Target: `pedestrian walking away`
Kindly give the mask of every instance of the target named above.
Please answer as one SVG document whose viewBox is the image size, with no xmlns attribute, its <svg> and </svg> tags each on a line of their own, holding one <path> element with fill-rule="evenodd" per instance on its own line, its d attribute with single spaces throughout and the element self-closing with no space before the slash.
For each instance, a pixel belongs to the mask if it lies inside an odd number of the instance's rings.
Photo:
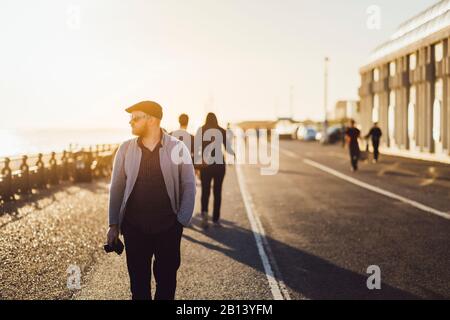
<svg viewBox="0 0 450 320">
<path fill-rule="evenodd" d="M 196 159 L 200 159 L 201 165 L 200 169 L 201 183 L 201 205 L 202 225 L 203 229 L 208 227 L 208 207 L 211 185 L 213 182 L 213 197 L 214 195 L 212 218 L 214 226 L 220 226 L 220 214 L 222 195 L 222 186 L 226 171 L 225 158 L 222 149 L 222 144 L 230 155 L 235 155 L 230 145 L 231 138 L 226 136 L 228 131 L 219 126 L 217 118 L 214 113 L 208 113 L 206 119 L 205 124 L 199 128 L 195 136 L 196 141 L 202 140 L 197 147 L 201 149 L 195 151 L 195 163 L 200 162 Z"/>
<path fill-rule="evenodd" d="M 193 161 L 194 147 L 194 136 L 187 131 L 187 129 L 189 121 L 189 117 L 188 115 L 183 113 L 179 117 L 179 125 L 180 125 L 179 129 L 171 132 L 170 135 L 182 141 L 183 141 L 190 153 L 192 159 Z"/>
<path fill-rule="evenodd" d="M 374 156 L 373 161 L 374 163 L 378 162 L 379 154 L 379 149 L 380 139 L 382 135 L 382 131 L 381 130 L 378 126 L 378 122 L 374 122 L 374 123 L 368 134 L 364 137 L 367 139 L 371 138 L 373 149 Z"/>
<path fill-rule="evenodd" d="M 346 130 L 346 140 L 349 147 L 350 158 L 351 162 L 351 170 L 354 171 L 358 170 L 358 162 L 360 154 L 360 150 L 358 140 L 360 136 L 360 130 L 355 126 L 355 122 L 354 120 L 350 120 L 350 125 Z"/>
</svg>

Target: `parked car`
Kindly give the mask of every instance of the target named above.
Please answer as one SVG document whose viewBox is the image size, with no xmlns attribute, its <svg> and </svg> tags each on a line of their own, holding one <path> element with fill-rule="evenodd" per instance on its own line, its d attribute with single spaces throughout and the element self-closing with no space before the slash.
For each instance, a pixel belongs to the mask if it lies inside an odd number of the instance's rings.
<svg viewBox="0 0 450 320">
<path fill-rule="evenodd" d="M 328 128 L 327 129 L 327 135 L 326 137 L 322 137 L 321 141 L 322 143 L 326 143 L 333 144 L 342 141 L 344 133 L 341 126 L 332 126 Z M 325 140 L 326 138 L 326 142 Z"/>
<path fill-rule="evenodd" d="M 318 137 L 318 133 L 316 129 L 316 128 L 309 126 L 300 126 L 297 132 L 297 137 L 299 140 L 308 141 L 316 141 Z"/>
<path fill-rule="evenodd" d="M 277 122 L 275 126 L 275 129 L 281 139 L 295 139 L 296 137 L 296 133 L 298 126 L 298 125 L 289 118 L 280 118 Z"/>
</svg>

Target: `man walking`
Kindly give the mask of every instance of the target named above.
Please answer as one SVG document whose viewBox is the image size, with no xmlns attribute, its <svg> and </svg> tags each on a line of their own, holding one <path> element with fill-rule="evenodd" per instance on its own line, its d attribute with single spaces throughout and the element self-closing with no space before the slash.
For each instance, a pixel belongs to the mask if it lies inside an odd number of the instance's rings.
<svg viewBox="0 0 450 320">
<path fill-rule="evenodd" d="M 360 156 L 360 152 L 358 140 L 360 136 L 360 130 L 355 126 L 355 122 L 352 118 L 352 120 L 350 120 L 350 125 L 346 130 L 346 140 L 349 147 L 350 156 L 351 162 L 351 170 L 355 172 L 358 168 L 358 161 Z"/>
<path fill-rule="evenodd" d="M 138 138 L 131 139 L 121 144 L 115 156 L 109 196 L 109 229 L 107 237 L 108 244 L 113 245 L 118 239 L 120 232 L 124 236 L 127 264 L 130 281 L 132 300 L 151 300 L 151 264 L 154 256 L 153 269 L 156 285 L 155 300 L 173 300 L 175 295 L 177 271 L 180 265 L 180 244 L 183 228 L 190 223 L 194 207 L 196 189 L 192 159 L 186 156 L 181 163 L 175 159 L 181 149 L 183 153 L 190 154 L 185 145 L 180 141 L 164 132 L 160 126 L 163 113 L 160 105 L 151 101 L 142 101 L 126 109 L 131 115 L 130 125 L 133 133 Z"/>
<path fill-rule="evenodd" d="M 183 113 L 179 117 L 179 123 L 180 127 L 179 129 L 172 132 L 169 134 L 182 141 L 183 141 L 186 146 L 190 152 L 191 157 L 193 160 L 194 150 L 194 136 L 187 131 L 187 129 L 189 121 L 189 117 L 188 115 Z"/>
<path fill-rule="evenodd" d="M 378 162 L 379 152 L 379 147 L 380 139 L 382 135 L 382 131 L 381 130 L 378 126 L 378 122 L 374 122 L 373 126 L 365 137 L 367 140 L 370 136 L 371 137 L 374 154 L 374 158 L 373 161 L 374 163 Z"/>
</svg>

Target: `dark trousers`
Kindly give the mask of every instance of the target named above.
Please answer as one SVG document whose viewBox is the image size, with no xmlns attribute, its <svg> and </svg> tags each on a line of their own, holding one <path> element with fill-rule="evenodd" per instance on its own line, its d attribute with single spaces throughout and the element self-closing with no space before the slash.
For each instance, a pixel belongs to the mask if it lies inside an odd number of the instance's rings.
<svg viewBox="0 0 450 320">
<path fill-rule="evenodd" d="M 177 221 L 169 230 L 156 234 L 146 234 L 130 225 L 125 222 L 122 228 L 124 238 L 127 262 L 128 271 L 130 279 L 130 287 L 133 300 L 151 300 L 151 266 L 154 255 L 153 268 L 153 272 L 156 284 L 155 300 L 173 300 L 175 296 L 177 271 L 180 265 L 180 243 L 183 230 L 183 226 Z"/>
<path fill-rule="evenodd" d="M 201 169 L 201 184 L 202 188 L 201 199 L 201 208 L 202 212 L 207 212 L 211 187 L 211 183 L 213 180 L 213 193 L 214 197 L 213 212 L 213 221 L 217 222 L 220 218 L 221 196 L 222 190 L 222 186 L 225 174 L 225 164 L 213 164 L 205 167 Z"/>
<path fill-rule="evenodd" d="M 378 160 L 379 154 L 379 140 L 372 139 L 372 143 L 374 154 L 374 159 L 377 160 Z"/>
<path fill-rule="evenodd" d="M 350 154 L 351 164 L 354 170 L 357 170 L 358 168 L 358 162 L 360 155 L 360 150 L 358 146 L 350 146 L 349 151 L 350 149 Z"/>
</svg>

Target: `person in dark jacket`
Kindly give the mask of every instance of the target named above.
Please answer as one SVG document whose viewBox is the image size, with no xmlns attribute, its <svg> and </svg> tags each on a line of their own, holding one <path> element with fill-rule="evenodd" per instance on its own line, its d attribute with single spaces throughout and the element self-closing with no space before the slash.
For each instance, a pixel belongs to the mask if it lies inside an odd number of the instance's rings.
<svg viewBox="0 0 450 320">
<path fill-rule="evenodd" d="M 374 163 L 378 162 L 379 154 L 379 147 L 380 139 L 382 135 L 382 131 L 381 130 L 378 126 L 378 122 L 374 122 L 374 123 L 368 134 L 364 137 L 367 139 L 371 137 L 374 155 L 373 163 L 374 161 Z"/>
<path fill-rule="evenodd" d="M 347 143 L 349 147 L 350 156 L 351 162 L 351 167 L 352 171 L 356 171 L 358 168 L 358 161 L 360 156 L 360 152 L 358 140 L 360 136 L 360 131 L 355 125 L 355 121 L 351 119 L 350 124 L 350 125 L 346 130 L 345 134 Z"/>
<path fill-rule="evenodd" d="M 214 226 L 221 226 L 220 221 L 221 198 L 222 186 L 226 170 L 225 159 L 222 149 L 222 144 L 228 153 L 233 155 L 234 153 L 230 146 L 230 138 L 227 138 L 227 131 L 219 126 L 217 118 L 214 113 L 208 113 L 206 119 L 205 124 L 199 128 L 195 136 L 196 146 L 199 150 L 195 150 L 194 160 L 196 164 L 200 163 L 201 195 L 201 210 L 202 222 L 201 227 L 208 228 L 208 207 L 211 185 L 213 181 L 213 192 L 214 198 L 212 218 Z"/>
</svg>

